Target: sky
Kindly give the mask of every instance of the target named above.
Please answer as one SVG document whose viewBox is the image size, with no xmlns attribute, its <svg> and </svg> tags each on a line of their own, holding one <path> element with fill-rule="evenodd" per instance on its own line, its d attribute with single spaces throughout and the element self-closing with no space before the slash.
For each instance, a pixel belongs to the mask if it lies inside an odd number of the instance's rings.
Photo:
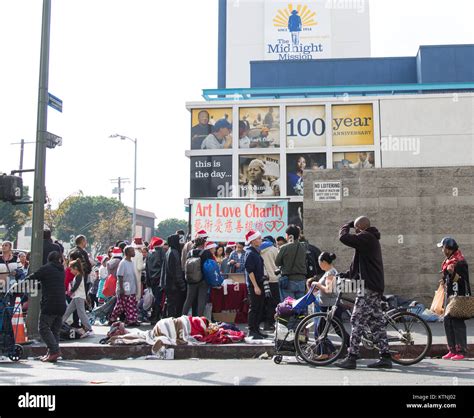
<svg viewBox="0 0 474 418">
<path fill-rule="evenodd" d="M 102 195 L 113 197 L 111 179 L 119 177 L 130 178 L 121 200 L 131 207 L 133 203 L 133 142 L 107 138 L 116 133 L 138 139 L 138 186 L 147 188 L 137 192 L 137 207 L 155 213 L 159 221 L 169 217 L 187 218 L 184 208 L 184 200 L 189 194 L 189 161 L 184 154 L 189 145 L 190 117 L 184 105 L 188 101 L 200 101 L 202 88 L 217 88 L 218 0 L 187 0 L 168 2 L 157 0 L 52 0 L 50 66 L 49 91 L 63 100 L 63 113 L 48 109 L 48 131 L 63 137 L 63 146 L 47 151 L 46 186 L 54 206 L 71 194 L 81 191 L 87 195 Z M 2 99 L 0 103 L 0 171 L 8 173 L 19 166 L 20 145 L 11 145 L 21 140 L 35 142 L 42 5 L 42 0 L 0 0 L 0 90 Z M 474 43 L 472 20 L 474 13 L 474 1 L 468 0 L 370 0 L 371 56 L 415 56 L 420 45 Z M 24 168 L 33 168 L 35 144 L 26 144 Z M 33 174 L 24 174 L 25 184 L 33 188 Z"/>
</svg>

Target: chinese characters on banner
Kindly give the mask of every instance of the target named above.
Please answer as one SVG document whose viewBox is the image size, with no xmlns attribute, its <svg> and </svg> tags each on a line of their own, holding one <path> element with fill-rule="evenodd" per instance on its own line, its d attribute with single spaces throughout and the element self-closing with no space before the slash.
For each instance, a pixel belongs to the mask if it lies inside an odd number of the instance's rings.
<svg viewBox="0 0 474 418">
<path fill-rule="evenodd" d="M 258 231 L 264 236 L 270 235 L 276 238 L 277 236 L 284 235 L 288 222 L 288 202 L 279 200 L 271 201 L 234 201 L 212 200 L 196 200 L 192 202 L 191 213 L 192 235 L 203 228 L 209 235 L 210 240 L 219 242 L 236 241 L 244 241 L 245 235 L 250 230 Z"/>
</svg>

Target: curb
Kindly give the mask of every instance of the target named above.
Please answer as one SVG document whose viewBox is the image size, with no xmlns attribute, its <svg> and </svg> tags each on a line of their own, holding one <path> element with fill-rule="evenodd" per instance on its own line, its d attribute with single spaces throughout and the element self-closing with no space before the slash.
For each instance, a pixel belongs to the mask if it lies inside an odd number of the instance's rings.
<svg viewBox="0 0 474 418">
<path fill-rule="evenodd" d="M 200 345 L 194 346 L 190 345 L 174 347 L 174 358 L 178 360 L 195 358 L 202 359 L 231 360 L 232 359 L 254 359 L 267 352 L 270 357 L 274 355 L 274 345 L 228 344 L 230 345 Z M 66 360 L 90 360 L 113 359 L 120 360 L 137 358 L 151 355 L 151 346 L 147 345 L 114 346 L 106 345 L 68 345 L 61 346 L 62 357 Z M 24 346 L 24 358 L 33 357 L 44 355 L 46 350 L 44 346 L 34 345 Z M 427 357 L 440 357 L 447 353 L 447 349 L 445 344 L 433 344 Z M 368 350 L 361 347 L 361 357 L 369 359 L 378 358 L 378 352 L 375 350 Z M 468 357 L 474 357 L 474 344 L 469 344 L 468 347 L 469 352 Z"/>
</svg>

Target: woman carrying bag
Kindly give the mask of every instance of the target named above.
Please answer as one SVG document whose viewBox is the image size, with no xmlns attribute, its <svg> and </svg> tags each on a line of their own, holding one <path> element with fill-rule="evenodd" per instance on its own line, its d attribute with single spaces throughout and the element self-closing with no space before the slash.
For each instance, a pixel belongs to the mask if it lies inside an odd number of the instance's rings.
<svg viewBox="0 0 474 418">
<path fill-rule="evenodd" d="M 459 315 L 460 308 L 465 308 L 465 303 L 472 303 L 473 298 L 467 298 L 461 301 L 459 297 L 471 296 L 471 292 L 469 280 L 468 265 L 455 240 L 450 237 L 445 237 L 437 246 L 442 248 L 443 253 L 446 257 L 442 265 L 442 281 L 444 282 L 446 295 L 444 323 L 449 352 L 441 358 L 448 360 L 463 360 L 467 353 L 467 333 L 464 315 Z"/>
</svg>

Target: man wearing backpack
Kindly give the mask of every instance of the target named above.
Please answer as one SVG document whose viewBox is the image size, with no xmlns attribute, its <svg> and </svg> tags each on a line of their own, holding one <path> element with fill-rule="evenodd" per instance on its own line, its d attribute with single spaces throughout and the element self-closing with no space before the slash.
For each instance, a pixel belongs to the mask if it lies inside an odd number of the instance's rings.
<svg viewBox="0 0 474 418">
<path fill-rule="evenodd" d="M 275 261 L 276 265 L 281 268 L 280 287 L 283 301 L 287 297 L 298 299 L 305 295 L 306 291 L 306 278 L 307 274 L 306 259 L 306 246 L 301 244 L 299 240 L 300 236 L 300 230 L 296 225 L 292 224 L 286 230 L 287 239 L 288 243 L 282 246 Z"/>
<path fill-rule="evenodd" d="M 203 316 L 207 300 L 208 284 L 204 278 L 203 269 L 204 264 L 207 259 L 213 258 L 211 251 L 205 248 L 207 237 L 200 237 L 195 239 L 194 247 L 189 253 L 185 265 L 185 277 L 187 285 L 187 294 L 183 309 L 183 315 L 188 315 L 191 308 L 193 308 L 193 316 Z"/>
</svg>

